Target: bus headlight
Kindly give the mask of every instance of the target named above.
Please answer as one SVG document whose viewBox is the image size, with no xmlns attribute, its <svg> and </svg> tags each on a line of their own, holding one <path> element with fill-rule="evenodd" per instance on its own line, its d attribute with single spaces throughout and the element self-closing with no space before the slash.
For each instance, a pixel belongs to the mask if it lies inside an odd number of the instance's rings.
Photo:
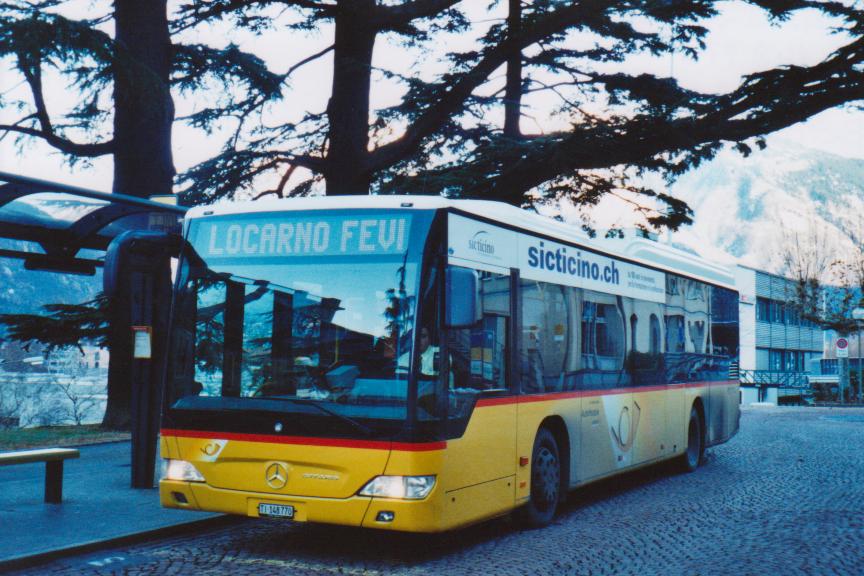
<svg viewBox="0 0 864 576">
<path fill-rule="evenodd" d="M 369 482 L 358 493 L 363 496 L 403 499 L 425 499 L 429 494 L 436 483 L 436 475 L 428 476 L 377 476 Z"/>
<path fill-rule="evenodd" d="M 195 482 L 205 482 L 204 478 L 191 462 L 180 460 L 169 459 L 163 461 L 161 475 L 162 479 L 167 480 Z"/>
</svg>

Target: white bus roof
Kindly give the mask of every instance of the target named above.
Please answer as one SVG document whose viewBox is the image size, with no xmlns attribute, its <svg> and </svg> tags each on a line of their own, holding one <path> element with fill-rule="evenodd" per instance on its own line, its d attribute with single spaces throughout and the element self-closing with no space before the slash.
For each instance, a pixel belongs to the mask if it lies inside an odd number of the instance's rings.
<svg viewBox="0 0 864 576">
<path fill-rule="evenodd" d="M 465 200 L 449 199 L 439 196 L 372 195 L 327 196 L 235 202 L 225 202 L 207 206 L 197 206 L 189 209 L 185 218 L 192 219 L 207 216 L 217 216 L 266 212 L 349 209 L 390 209 L 394 208 L 428 210 L 435 209 L 453 209 L 527 232 L 532 232 L 622 258 L 669 272 L 679 274 L 731 289 L 736 290 L 733 272 L 728 267 L 713 263 L 673 247 L 644 238 L 628 237 L 621 239 L 591 239 L 577 227 L 526 211 L 502 202 L 479 200 Z"/>
</svg>

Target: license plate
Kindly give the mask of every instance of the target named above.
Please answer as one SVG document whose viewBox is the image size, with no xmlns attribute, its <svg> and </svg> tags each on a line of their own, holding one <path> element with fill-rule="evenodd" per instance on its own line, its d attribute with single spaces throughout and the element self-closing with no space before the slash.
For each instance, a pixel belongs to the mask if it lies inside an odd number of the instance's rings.
<svg viewBox="0 0 864 576">
<path fill-rule="evenodd" d="M 286 505 L 266 503 L 260 503 L 258 506 L 258 512 L 260 516 L 287 518 L 294 518 L 294 507 L 290 505 Z"/>
</svg>

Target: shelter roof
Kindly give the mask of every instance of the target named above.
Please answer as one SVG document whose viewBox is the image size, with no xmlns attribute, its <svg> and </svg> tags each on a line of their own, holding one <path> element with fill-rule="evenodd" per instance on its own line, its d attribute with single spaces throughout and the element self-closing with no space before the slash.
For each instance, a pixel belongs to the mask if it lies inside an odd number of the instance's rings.
<svg viewBox="0 0 864 576">
<path fill-rule="evenodd" d="M 24 259 L 27 269 L 45 269 L 89 274 L 104 260 L 104 252 L 113 238 L 128 230 L 179 230 L 179 221 L 186 212 L 184 208 L 121 194 L 101 192 L 23 176 L 0 172 L 0 256 Z"/>
</svg>

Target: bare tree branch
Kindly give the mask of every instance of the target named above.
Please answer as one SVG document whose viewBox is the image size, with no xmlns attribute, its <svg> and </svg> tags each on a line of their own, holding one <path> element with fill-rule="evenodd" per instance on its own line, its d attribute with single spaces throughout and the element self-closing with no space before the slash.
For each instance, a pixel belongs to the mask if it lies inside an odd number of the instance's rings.
<svg viewBox="0 0 864 576">
<path fill-rule="evenodd" d="M 331 45 L 324 49 L 304 59 L 293 65 L 289 68 L 285 74 L 285 78 L 289 76 L 296 70 L 306 64 L 314 60 L 323 56 L 334 49 L 334 45 Z"/>
<path fill-rule="evenodd" d="M 115 149 L 115 145 L 113 140 L 98 143 L 88 144 L 77 143 L 64 138 L 60 137 L 53 133 L 47 133 L 41 130 L 14 125 L 0 125 L 0 132 L 14 132 L 24 134 L 45 140 L 48 144 L 64 153 L 82 157 L 96 157 L 113 153 Z"/>
<path fill-rule="evenodd" d="M 297 167 L 296 165 L 290 165 L 281 178 L 279 183 L 276 188 L 272 189 L 266 190 L 254 196 L 253 195 L 253 200 L 257 200 L 267 195 L 273 194 L 280 198 L 284 198 L 284 189 L 288 181 L 295 171 Z"/>
</svg>

